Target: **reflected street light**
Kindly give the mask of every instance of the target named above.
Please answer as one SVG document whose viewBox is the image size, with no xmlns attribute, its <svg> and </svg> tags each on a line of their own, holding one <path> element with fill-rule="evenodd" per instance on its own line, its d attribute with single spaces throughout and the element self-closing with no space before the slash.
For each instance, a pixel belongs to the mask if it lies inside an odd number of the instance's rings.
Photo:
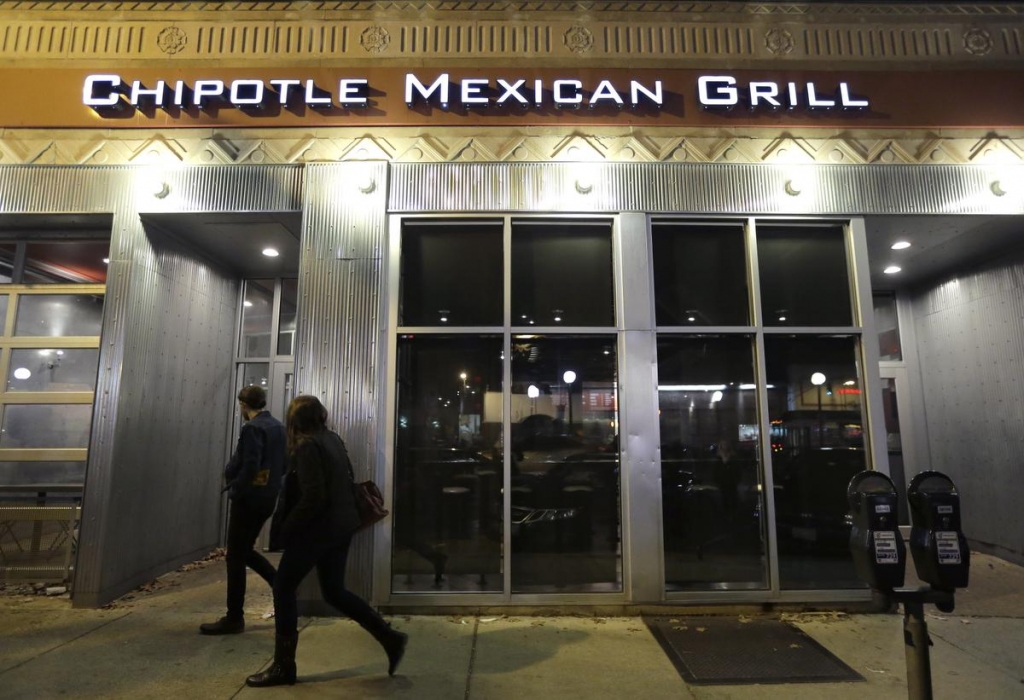
<svg viewBox="0 0 1024 700">
<path fill-rule="evenodd" d="M 819 440 L 819 448 L 823 448 L 823 426 L 822 403 L 821 394 L 822 386 L 827 380 L 826 376 L 820 372 L 816 372 L 811 375 L 811 383 L 817 387 L 818 416 Z"/>
<path fill-rule="evenodd" d="M 577 377 L 576 373 L 571 370 L 566 370 L 563 375 L 563 381 L 567 384 L 568 404 L 568 421 L 569 433 L 572 434 L 573 428 L 573 411 L 572 386 Z"/>
</svg>

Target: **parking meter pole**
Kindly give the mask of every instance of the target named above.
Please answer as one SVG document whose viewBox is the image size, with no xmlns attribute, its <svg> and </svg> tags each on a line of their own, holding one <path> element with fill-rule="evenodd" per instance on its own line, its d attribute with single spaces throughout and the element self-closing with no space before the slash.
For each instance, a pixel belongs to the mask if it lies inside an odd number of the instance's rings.
<svg viewBox="0 0 1024 700">
<path fill-rule="evenodd" d="M 924 603 L 923 596 L 907 596 L 902 599 L 904 610 L 904 637 L 909 700 L 933 700 L 930 661 L 930 641 L 924 616 Z"/>
</svg>

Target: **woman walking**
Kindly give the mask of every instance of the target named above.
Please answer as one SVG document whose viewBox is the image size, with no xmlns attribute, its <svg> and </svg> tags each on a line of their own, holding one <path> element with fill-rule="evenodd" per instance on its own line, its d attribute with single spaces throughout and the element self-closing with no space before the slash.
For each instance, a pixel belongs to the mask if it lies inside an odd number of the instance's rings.
<svg viewBox="0 0 1024 700">
<path fill-rule="evenodd" d="M 289 463 L 277 509 L 271 526 L 271 549 L 283 549 L 274 584 L 274 596 L 276 633 L 274 661 L 268 669 L 247 678 L 246 684 L 256 688 L 296 683 L 297 609 L 296 589 L 308 572 L 316 567 L 322 593 L 326 602 L 361 625 L 382 645 L 389 659 L 388 674 L 393 675 L 404 653 L 408 636 L 390 627 L 372 607 L 344 586 L 345 566 L 352 535 L 360 523 L 355 503 L 351 465 L 342 439 L 326 427 L 327 411 L 316 397 L 304 395 L 295 398 L 288 407 L 286 424 Z"/>
</svg>

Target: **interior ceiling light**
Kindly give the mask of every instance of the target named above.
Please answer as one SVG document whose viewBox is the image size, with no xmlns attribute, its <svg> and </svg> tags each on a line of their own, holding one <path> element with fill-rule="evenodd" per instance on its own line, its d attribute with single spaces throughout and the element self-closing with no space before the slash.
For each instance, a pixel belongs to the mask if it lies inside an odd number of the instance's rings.
<svg viewBox="0 0 1024 700">
<path fill-rule="evenodd" d="M 262 250 L 262 255 L 269 257 L 279 257 L 279 252 L 274 248 L 269 247 Z"/>
<path fill-rule="evenodd" d="M 911 247 L 910 242 L 906 241 L 898 241 L 893 243 L 891 247 L 892 250 L 903 250 Z"/>
<path fill-rule="evenodd" d="M 895 265 L 891 265 L 882 270 L 886 274 L 895 274 L 901 272 L 901 267 Z"/>
<path fill-rule="evenodd" d="M 110 260 L 109 258 L 103 258 L 102 260 L 104 264 L 109 264 Z"/>
<path fill-rule="evenodd" d="M 243 305 L 246 307 L 252 307 L 253 305 L 253 303 L 252 302 L 248 300 L 244 300 Z"/>
<path fill-rule="evenodd" d="M 29 379 L 31 376 L 31 372 L 29 369 L 22 367 L 14 370 L 13 375 L 16 379 L 23 380 Z"/>
</svg>

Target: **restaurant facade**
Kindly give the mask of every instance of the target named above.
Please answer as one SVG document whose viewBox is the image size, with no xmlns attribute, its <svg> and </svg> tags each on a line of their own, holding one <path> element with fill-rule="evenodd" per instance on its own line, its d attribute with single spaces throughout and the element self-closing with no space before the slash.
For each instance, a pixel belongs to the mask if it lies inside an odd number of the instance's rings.
<svg viewBox="0 0 1024 700">
<path fill-rule="evenodd" d="M 266 387 L 275 416 L 300 392 L 320 397 L 349 448 L 358 475 L 380 484 L 392 516 L 354 540 L 348 583 L 384 608 L 845 603 L 869 598 L 849 561 L 845 490 L 851 475 L 868 468 L 889 473 L 901 488 L 923 468 L 944 470 L 962 489 L 965 531 L 975 548 L 1019 562 L 1024 555 L 1014 476 L 1024 431 L 1024 90 L 1024 12 L 1015 4 L 378 2 L 0 3 L 0 296 L 5 322 L 0 345 L 0 495 L 29 509 L 7 512 L 3 569 L 8 577 L 33 575 L 13 549 L 48 547 L 39 525 L 50 507 L 72 512 L 46 564 L 69 578 L 75 605 L 97 606 L 208 552 L 224 538 L 221 470 L 240 426 L 233 396 L 247 383 Z M 302 593 L 309 610 L 321 608 L 312 585 Z"/>
</svg>

